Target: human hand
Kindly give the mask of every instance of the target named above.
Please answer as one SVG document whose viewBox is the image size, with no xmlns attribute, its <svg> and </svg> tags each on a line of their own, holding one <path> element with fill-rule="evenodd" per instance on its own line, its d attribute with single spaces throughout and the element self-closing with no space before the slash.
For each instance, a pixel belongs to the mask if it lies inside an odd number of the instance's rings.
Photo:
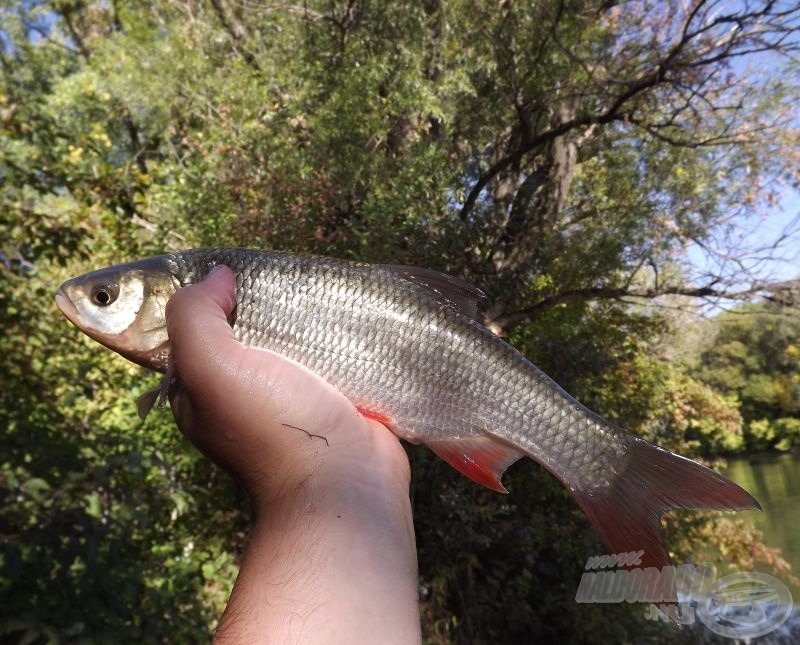
<svg viewBox="0 0 800 645">
<path fill-rule="evenodd" d="M 344 396 L 310 371 L 274 353 L 239 344 L 227 320 L 236 302 L 233 272 L 221 266 L 201 284 L 179 289 L 167 306 L 167 321 L 175 372 L 182 385 L 170 395 L 172 409 L 180 429 L 202 452 L 243 482 L 254 503 L 256 519 L 244 562 L 216 636 L 241 642 L 356 642 L 407 643 L 420 641 L 414 533 L 408 492 L 410 477 L 409 462 L 397 438 L 380 423 L 363 417 Z"/>
</svg>

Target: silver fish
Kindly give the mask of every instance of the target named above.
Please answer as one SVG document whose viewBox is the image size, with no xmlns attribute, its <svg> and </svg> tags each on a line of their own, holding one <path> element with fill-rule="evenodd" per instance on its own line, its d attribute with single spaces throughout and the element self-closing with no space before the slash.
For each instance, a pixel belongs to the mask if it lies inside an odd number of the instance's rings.
<svg viewBox="0 0 800 645">
<path fill-rule="evenodd" d="M 523 456 L 530 457 L 558 478 L 569 489 L 613 553 L 643 551 L 641 567 L 668 565 L 670 560 L 659 536 L 661 512 L 675 508 L 738 510 L 760 508 L 758 502 L 737 485 L 700 464 L 653 445 L 612 424 L 579 403 L 516 350 L 484 327 L 476 318 L 481 291 L 461 280 L 430 270 L 403 266 L 373 265 L 274 252 L 213 248 L 173 253 L 91 272 L 62 284 L 55 299 L 65 316 L 87 335 L 138 364 L 166 373 L 170 364 L 170 349 L 164 307 L 176 289 L 201 281 L 215 265 L 226 265 L 235 271 L 238 297 L 232 328 L 241 343 L 275 351 L 311 369 L 341 391 L 364 414 L 381 421 L 403 440 L 424 444 L 467 477 L 496 491 L 507 492 L 500 479 L 507 467 Z"/>
</svg>

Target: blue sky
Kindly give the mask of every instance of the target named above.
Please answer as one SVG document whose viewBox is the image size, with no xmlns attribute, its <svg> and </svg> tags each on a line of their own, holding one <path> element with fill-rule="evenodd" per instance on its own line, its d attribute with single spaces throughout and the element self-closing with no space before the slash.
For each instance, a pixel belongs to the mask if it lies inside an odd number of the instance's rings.
<svg viewBox="0 0 800 645">
<path fill-rule="evenodd" d="M 737 235 L 742 235 L 742 246 L 753 249 L 767 249 L 763 252 L 753 254 L 755 259 L 747 264 L 757 278 L 774 282 L 800 279 L 800 190 L 786 186 L 779 202 L 762 216 L 755 215 L 739 218 L 735 223 Z M 718 270 L 719 258 L 709 257 L 708 253 L 697 245 L 691 245 L 688 249 L 688 258 L 695 269 L 700 271 L 707 270 L 713 274 Z M 749 287 L 749 276 L 743 275 L 743 281 L 736 287 L 743 289 Z M 782 235 L 790 232 L 777 249 L 769 250 Z M 703 278 L 696 280 L 695 286 L 703 286 Z"/>
<path fill-rule="evenodd" d="M 738 218 L 734 223 L 737 229 L 736 234 L 742 236 L 741 246 L 753 249 L 769 249 L 785 232 L 791 231 L 778 249 L 757 254 L 760 260 L 750 264 L 756 277 L 763 280 L 778 281 L 800 279 L 800 183 L 800 168 L 788 167 L 788 171 L 795 186 L 785 183 L 780 190 L 780 198 L 776 204 L 755 214 Z M 798 77 L 798 63 L 793 57 L 780 55 L 772 51 L 768 51 L 733 59 L 732 70 L 746 83 L 754 83 L 763 87 L 765 92 L 775 80 L 788 81 L 788 85 L 796 88 L 800 83 Z M 708 257 L 707 252 L 693 244 L 688 250 L 689 261 L 696 269 L 713 268 L 718 259 Z M 789 113 L 785 127 L 800 131 L 800 109 L 796 109 L 793 113 Z M 696 286 L 702 286 L 702 280 L 698 280 Z M 745 282 L 740 285 L 745 288 L 749 285 Z"/>
</svg>

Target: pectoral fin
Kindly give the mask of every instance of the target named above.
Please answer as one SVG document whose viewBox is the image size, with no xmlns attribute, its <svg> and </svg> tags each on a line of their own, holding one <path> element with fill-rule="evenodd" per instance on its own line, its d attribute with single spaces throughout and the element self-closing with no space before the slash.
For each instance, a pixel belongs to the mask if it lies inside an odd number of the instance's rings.
<svg viewBox="0 0 800 645">
<path fill-rule="evenodd" d="M 149 413 L 155 405 L 160 393 L 160 385 L 147 391 L 137 398 L 136 402 L 137 412 L 140 419 L 145 420 Z"/>
<path fill-rule="evenodd" d="M 143 421 L 156 404 L 162 410 L 166 405 L 170 389 L 175 379 L 172 375 L 172 371 L 168 369 L 162 380 L 158 386 L 152 389 L 147 391 L 138 398 L 136 402 L 138 415 Z"/>
</svg>

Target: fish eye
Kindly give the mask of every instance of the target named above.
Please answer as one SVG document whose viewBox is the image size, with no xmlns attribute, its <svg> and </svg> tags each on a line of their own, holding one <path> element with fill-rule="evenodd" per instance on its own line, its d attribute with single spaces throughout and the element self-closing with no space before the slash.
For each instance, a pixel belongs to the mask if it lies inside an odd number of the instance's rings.
<svg viewBox="0 0 800 645">
<path fill-rule="evenodd" d="M 105 307 L 110 305 L 116 301 L 120 290 L 116 284 L 110 283 L 112 284 L 103 284 L 93 287 L 91 295 L 91 299 L 94 304 L 101 307 Z"/>
</svg>

